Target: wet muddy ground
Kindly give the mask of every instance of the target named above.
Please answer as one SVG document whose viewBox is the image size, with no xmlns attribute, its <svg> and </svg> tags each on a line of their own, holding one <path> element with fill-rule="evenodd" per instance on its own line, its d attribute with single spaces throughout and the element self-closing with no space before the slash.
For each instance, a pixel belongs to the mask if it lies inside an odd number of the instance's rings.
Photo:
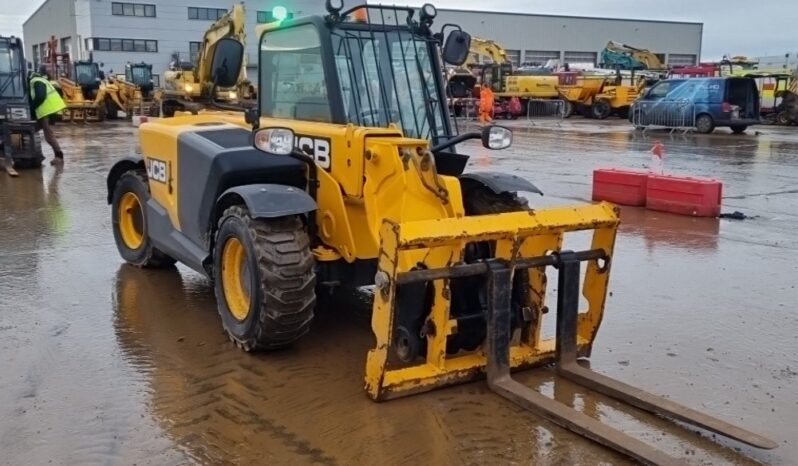
<svg viewBox="0 0 798 466">
<path fill-rule="evenodd" d="M 380 404 L 367 400 L 361 385 L 365 355 L 372 342 L 367 306 L 361 301 L 323 301 L 312 332 L 291 350 L 255 356 L 241 353 L 228 342 L 217 317 L 211 284 L 185 267 L 149 272 L 124 266 L 114 247 L 104 176 L 115 159 L 135 149 L 135 130 L 124 125 L 57 125 L 68 162 L 63 170 L 24 171 L 19 179 L 0 178 L 0 464 L 420 464 L 521 464 L 566 465 L 629 464 L 626 459 L 534 416 L 489 392 L 483 381 Z M 798 130 L 761 128 L 747 135 L 676 136 L 630 132 L 626 123 L 569 120 L 559 128 L 518 122 L 514 148 L 492 153 L 471 144 L 472 168 L 513 171 L 535 182 L 547 195 L 529 199 L 536 206 L 588 201 L 592 171 L 597 166 L 641 167 L 649 163 L 653 139 L 666 144 L 666 171 L 717 177 L 725 181 L 723 212 L 739 211 L 752 218 L 742 220 L 694 219 L 624 207 L 607 310 L 592 356 L 592 368 L 740 424 L 778 441 L 780 447 L 772 452 L 757 451 L 729 441 L 717 442 L 581 389 L 543 370 L 519 374 L 518 379 L 695 465 L 718 464 L 797 464 L 798 456 L 798 315 L 795 311 L 798 246 Z"/>
</svg>

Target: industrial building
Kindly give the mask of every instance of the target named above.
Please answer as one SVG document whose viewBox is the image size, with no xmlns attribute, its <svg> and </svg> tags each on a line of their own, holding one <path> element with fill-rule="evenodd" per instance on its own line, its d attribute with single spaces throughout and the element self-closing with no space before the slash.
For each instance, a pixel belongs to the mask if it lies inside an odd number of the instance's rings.
<svg viewBox="0 0 798 466">
<path fill-rule="evenodd" d="M 58 40 L 60 53 L 68 52 L 72 59 L 87 59 L 90 53 L 106 72 L 120 73 L 128 62 L 152 63 L 156 82 L 177 55 L 182 60 L 195 58 L 205 30 L 231 6 L 230 0 L 150 0 L 146 3 L 119 2 L 107 0 L 46 0 L 23 25 L 26 53 L 36 65 L 47 57 L 47 41 L 54 35 Z M 511 60 L 516 63 L 543 63 L 550 59 L 558 59 L 564 62 L 597 63 L 600 52 L 608 41 L 612 40 L 651 50 L 668 64 L 684 65 L 697 63 L 701 53 L 703 24 L 697 23 L 580 17 L 440 9 L 438 24 L 455 23 L 475 36 L 492 39 L 505 46 Z M 251 76 L 255 76 L 257 64 L 255 26 L 272 20 L 271 10 L 277 3 L 247 3 L 248 62 Z M 324 14 L 324 2 L 320 0 L 291 0 L 284 3 L 291 15 Z"/>
</svg>

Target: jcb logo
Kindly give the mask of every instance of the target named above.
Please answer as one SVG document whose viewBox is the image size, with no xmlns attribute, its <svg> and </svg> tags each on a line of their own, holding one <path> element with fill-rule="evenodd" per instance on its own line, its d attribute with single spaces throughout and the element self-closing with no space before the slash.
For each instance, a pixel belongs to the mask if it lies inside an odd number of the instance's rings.
<svg viewBox="0 0 798 466">
<path fill-rule="evenodd" d="M 157 182 L 166 183 L 168 178 L 167 167 L 167 163 L 156 159 L 146 159 L 147 174 L 149 179 Z"/>
<path fill-rule="evenodd" d="M 329 170 L 331 166 L 331 159 L 330 140 L 325 138 L 316 138 L 307 136 L 297 135 L 295 137 L 295 147 L 299 148 L 304 153 L 314 158 L 318 165 L 324 169 Z"/>
</svg>

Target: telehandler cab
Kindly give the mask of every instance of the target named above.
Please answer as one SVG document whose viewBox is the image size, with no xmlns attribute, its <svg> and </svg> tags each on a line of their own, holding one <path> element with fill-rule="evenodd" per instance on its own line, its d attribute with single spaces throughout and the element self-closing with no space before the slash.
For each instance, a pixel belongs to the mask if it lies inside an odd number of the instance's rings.
<svg viewBox="0 0 798 466">
<path fill-rule="evenodd" d="M 554 363 L 560 375 L 629 404 L 764 448 L 776 447 L 772 441 L 596 373 L 577 364 L 577 358 L 589 356 L 602 317 L 618 221 L 617 208 L 605 203 L 532 210 L 517 193 L 540 191 L 526 180 L 507 174 L 464 171 L 468 157 L 454 150 L 464 140 L 479 138 L 487 149 L 504 149 L 512 143 L 511 131 L 490 125 L 478 133 L 453 134 L 447 109 L 442 61 L 457 66 L 466 61 L 471 37 L 457 26 L 447 25 L 439 32 L 431 31 L 436 10 L 429 3 L 418 9 L 370 5 L 344 10 L 340 1 L 327 0 L 328 15 L 285 20 L 265 28 L 259 44 L 259 105 L 240 116 L 230 104 L 217 104 L 221 112 L 178 117 L 142 124 L 139 132 L 143 157 L 119 160 L 107 177 L 115 240 L 123 259 L 140 267 L 159 267 L 179 261 L 213 279 L 221 320 L 232 341 L 246 351 L 286 347 L 306 333 L 313 317 L 317 287 L 375 285 L 372 322 L 376 345 L 367 356 L 364 387 L 371 399 L 386 400 L 487 376 L 489 386 L 500 395 L 564 427 L 648 464 L 674 464 L 677 459 L 514 381 L 509 371 Z M 244 46 L 228 37 L 216 43 L 212 65 L 214 86 L 233 86 L 239 74 Z M 558 268 L 556 339 L 542 337 L 547 267 Z M 577 232 L 593 236 L 587 250 L 563 251 L 563 240 Z M 579 309 L 580 295 L 588 301 L 587 309 Z"/>
</svg>

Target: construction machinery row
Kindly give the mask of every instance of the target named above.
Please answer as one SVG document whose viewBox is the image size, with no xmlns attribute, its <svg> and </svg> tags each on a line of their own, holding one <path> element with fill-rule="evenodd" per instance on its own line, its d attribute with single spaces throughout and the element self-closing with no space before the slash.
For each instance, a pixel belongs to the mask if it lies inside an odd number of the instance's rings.
<svg viewBox="0 0 798 466">
<path fill-rule="evenodd" d="M 496 98 L 495 115 L 507 118 L 515 118 L 527 112 L 527 107 L 531 101 L 559 100 L 562 106 L 554 107 L 561 116 L 566 118 L 577 113 L 589 118 L 604 119 L 612 115 L 627 119 L 630 107 L 645 91 L 648 86 L 663 78 L 739 76 L 752 78 L 757 82 L 761 100 L 761 115 L 765 121 L 782 125 L 795 124 L 798 120 L 797 100 L 798 81 L 795 74 L 780 70 L 758 69 L 755 63 L 744 57 L 725 58 L 719 63 L 703 63 L 697 66 L 681 66 L 667 67 L 657 55 L 648 50 L 610 41 L 601 54 L 600 68 L 589 68 L 577 71 L 551 63 L 541 67 L 515 67 L 508 57 L 507 51 L 495 41 L 473 37 L 468 58 L 462 66 L 449 68 L 447 93 L 454 113 L 459 115 L 462 111 L 464 99 L 479 98 L 481 86 L 491 86 Z"/>
<path fill-rule="evenodd" d="M 115 242 L 123 259 L 139 267 L 161 267 L 180 262 L 213 280 L 221 322 L 231 341 L 246 352 L 286 347 L 306 335 L 313 321 L 317 292 L 374 286 L 372 322 L 375 345 L 366 357 L 365 390 L 373 400 L 386 400 L 486 377 L 491 391 L 570 430 L 646 464 L 678 464 L 680 460 L 515 381 L 511 371 L 554 364 L 557 375 L 639 408 L 762 448 L 776 448 L 773 441 L 594 372 L 577 362 L 590 355 L 604 311 L 618 223 L 618 209 L 606 203 L 537 209 L 520 196 L 522 192 L 541 193 L 530 181 L 506 173 L 465 171 L 469 157 L 461 153 L 465 141 L 478 138 L 486 149 L 500 150 L 513 144 L 510 129 L 488 125 L 479 132 L 457 134 L 448 115 L 443 65 L 462 66 L 468 57 L 471 36 L 452 24 L 433 32 L 436 9 L 429 3 L 418 9 L 368 4 L 345 10 L 341 0 L 326 0 L 327 15 L 291 19 L 266 26 L 259 38 L 259 89 L 257 106 L 246 107 L 214 102 L 217 90 L 237 85 L 244 45 L 232 37 L 218 39 L 210 53 L 210 106 L 221 110 L 146 122 L 140 128 L 141 155 L 119 160 L 108 173 L 107 184 Z M 556 319 L 556 338 L 545 338 L 542 330 L 549 319 Z M 547 287 L 547 271 L 556 270 L 556 292 Z M 550 313 L 545 301 L 548 292 L 557 298 Z"/>
<path fill-rule="evenodd" d="M 164 88 L 155 90 L 153 83 L 152 65 L 143 63 L 127 63 L 124 75 L 104 76 L 99 64 L 90 59 L 70 62 L 68 54 L 58 52 L 56 39 L 52 38 L 48 44 L 48 58 L 46 62 L 55 85 L 63 97 L 67 106 L 61 117 L 67 121 L 102 121 L 106 119 L 117 119 L 120 111 L 130 118 L 137 115 L 164 116 L 171 117 L 178 111 L 199 112 L 208 100 L 212 85 L 211 78 L 210 59 L 219 40 L 231 37 L 245 44 L 245 8 L 242 2 L 233 6 L 226 14 L 211 25 L 204 35 L 196 61 L 186 62 L 176 59 L 164 74 Z M 214 101 L 235 104 L 252 102 L 257 96 L 256 87 L 247 79 L 245 60 L 240 66 L 238 79 L 233 86 L 215 89 Z"/>
<path fill-rule="evenodd" d="M 530 101 L 543 100 L 561 100 L 564 104 L 557 110 L 566 118 L 577 112 L 587 117 L 603 119 L 615 115 L 625 119 L 631 105 L 644 90 L 648 80 L 647 75 L 635 74 L 636 67 L 631 68 L 631 73 L 621 72 L 620 66 L 610 74 L 603 70 L 583 71 L 554 71 L 539 69 L 525 70 L 514 66 L 504 48 L 495 41 L 473 37 L 467 61 L 449 74 L 448 93 L 451 99 L 478 97 L 481 86 L 490 86 L 497 100 L 497 114 L 510 118 L 526 113 Z M 515 99 L 520 101 L 517 112 L 510 112 L 508 102 Z M 459 112 L 458 103 L 454 102 L 454 112 Z M 476 57 L 481 57 L 481 63 L 476 61 Z"/>
</svg>

